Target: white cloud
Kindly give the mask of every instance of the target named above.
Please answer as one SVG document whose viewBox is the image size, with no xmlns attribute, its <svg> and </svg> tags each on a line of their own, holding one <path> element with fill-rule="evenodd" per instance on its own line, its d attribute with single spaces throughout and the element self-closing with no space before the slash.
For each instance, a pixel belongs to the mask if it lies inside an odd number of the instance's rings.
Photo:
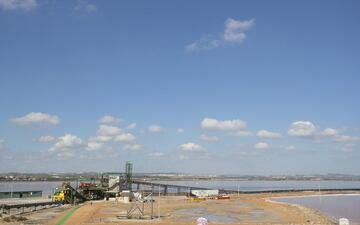
<svg viewBox="0 0 360 225">
<path fill-rule="evenodd" d="M 260 143 L 256 143 L 254 146 L 254 148 L 259 149 L 266 149 L 270 147 L 269 144 L 268 144 L 264 142 L 258 142 Z"/>
<path fill-rule="evenodd" d="M 350 136 L 346 135 L 336 135 L 335 137 L 334 135 L 334 140 L 338 142 L 349 142 L 358 141 L 359 139 L 359 137 Z"/>
<path fill-rule="evenodd" d="M 246 124 L 244 121 L 240 120 L 228 120 L 220 121 L 216 119 L 210 118 L 204 118 L 201 123 L 201 127 L 204 129 L 213 130 L 237 130 L 246 128 Z"/>
<path fill-rule="evenodd" d="M 53 125 L 56 125 L 60 123 L 60 120 L 58 116 L 56 116 L 44 113 L 38 112 L 32 112 L 22 117 L 15 118 L 9 119 L 13 122 L 19 125 L 42 124 Z"/>
<path fill-rule="evenodd" d="M 138 144 L 127 144 L 123 146 L 123 150 L 134 151 L 140 150 L 144 147 L 142 145 Z"/>
<path fill-rule="evenodd" d="M 236 20 L 229 17 L 225 22 L 225 28 L 220 36 L 205 35 L 198 40 L 186 46 L 185 50 L 189 52 L 195 51 L 206 50 L 211 50 L 218 47 L 224 46 L 228 44 L 240 44 L 246 39 L 246 35 L 245 31 L 246 31 L 255 26 L 255 19 L 246 20 L 240 21 L 242 20 Z"/>
<path fill-rule="evenodd" d="M 38 139 L 39 142 L 51 142 L 56 140 L 56 137 L 52 136 L 40 136 Z"/>
<path fill-rule="evenodd" d="M 136 123 L 132 123 L 127 126 L 128 129 L 132 129 L 136 128 L 137 124 Z"/>
<path fill-rule="evenodd" d="M 294 150 L 297 148 L 293 145 L 288 145 L 290 146 L 286 146 L 285 149 L 288 150 Z"/>
<path fill-rule="evenodd" d="M 356 146 L 356 145 L 352 143 L 349 143 L 347 144 L 340 149 L 344 152 L 352 152 Z"/>
<path fill-rule="evenodd" d="M 135 140 L 135 136 L 133 134 L 129 133 L 125 133 L 117 135 L 114 137 L 114 141 L 121 142 L 129 142 Z"/>
<path fill-rule="evenodd" d="M 60 160 L 66 160 L 72 158 L 74 158 L 75 154 L 72 152 L 60 152 L 56 154 L 56 155 L 59 161 Z"/>
<path fill-rule="evenodd" d="M 49 152 L 68 151 L 73 150 L 82 146 L 83 145 L 83 141 L 78 137 L 74 135 L 68 134 L 58 138 L 58 140 L 49 150 Z"/>
<path fill-rule="evenodd" d="M 179 128 L 175 131 L 180 134 L 180 133 L 184 133 L 184 129 L 180 128 Z"/>
<path fill-rule="evenodd" d="M 223 39 L 226 41 L 231 42 L 240 43 L 244 41 L 247 35 L 243 32 L 251 28 L 255 25 L 255 19 L 241 21 L 230 18 L 228 18 L 225 22 L 225 30 L 223 35 Z"/>
<path fill-rule="evenodd" d="M 215 136 L 209 136 L 202 134 L 200 137 L 201 140 L 211 142 L 215 142 L 219 140 L 219 138 Z"/>
<path fill-rule="evenodd" d="M 327 128 L 323 130 L 322 135 L 326 137 L 330 137 L 338 135 L 338 131 L 335 129 L 331 128 Z"/>
<path fill-rule="evenodd" d="M 312 137 L 316 134 L 316 130 L 317 130 L 314 124 L 308 121 L 296 121 L 291 124 L 288 130 L 288 134 L 291 136 L 302 137 Z"/>
<path fill-rule="evenodd" d="M 99 136 L 114 136 L 122 133 L 122 129 L 115 126 L 105 125 L 100 125 L 97 132 Z"/>
<path fill-rule="evenodd" d="M 90 141 L 95 141 L 104 142 L 111 141 L 113 140 L 113 136 L 104 136 L 100 135 L 98 136 L 89 138 Z"/>
<path fill-rule="evenodd" d="M 150 132 L 157 133 L 165 131 L 164 130 L 161 126 L 154 124 L 156 125 L 152 125 L 148 127 L 148 129 Z"/>
<path fill-rule="evenodd" d="M 257 132 L 257 136 L 261 137 L 262 138 L 280 138 L 283 136 L 279 133 L 273 132 L 265 130 L 261 130 Z"/>
<path fill-rule="evenodd" d="M 186 46 L 185 49 L 188 52 L 204 50 L 211 50 L 220 46 L 224 43 L 223 42 L 210 35 L 205 35 L 198 40 Z"/>
<path fill-rule="evenodd" d="M 121 119 L 110 115 L 106 115 L 102 117 L 97 121 L 100 123 L 105 124 L 118 123 L 122 121 Z"/>
<path fill-rule="evenodd" d="M 75 11 L 83 12 L 88 13 L 93 13 L 97 12 L 97 6 L 94 4 L 89 3 L 87 0 L 78 0 L 76 6 L 74 8 Z"/>
<path fill-rule="evenodd" d="M 103 124 L 99 126 L 97 133 L 98 134 L 97 137 L 94 137 L 89 139 L 90 141 L 103 142 L 113 141 L 120 142 L 127 142 L 135 140 L 135 136 L 133 134 L 129 133 L 124 133 L 122 129 L 118 127 L 109 125 L 105 125 Z"/>
<path fill-rule="evenodd" d="M 200 152 L 204 151 L 204 148 L 201 146 L 197 144 L 190 142 L 183 144 L 178 146 L 178 149 L 185 152 Z"/>
<path fill-rule="evenodd" d="M 89 151 L 97 151 L 101 150 L 110 149 L 110 147 L 105 146 L 105 144 L 101 142 L 91 141 L 87 143 L 87 148 L 85 148 Z"/>
<path fill-rule="evenodd" d="M 331 138 L 333 141 L 340 142 L 351 142 L 358 141 L 360 138 L 358 137 L 353 136 L 345 135 L 340 134 L 339 131 L 333 128 L 327 128 L 323 130 L 321 134 L 322 136 Z"/>
<path fill-rule="evenodd" d="M 38 5 L 37 0 L 0 0 L 0 9 L 7 10 L 5 11 L 19 10 L 30 11 L 37 8 Z"/>
<path fill-rule="evenodd" d="M 249 131 L 243 131 L 239 130 L 241 131 L 237 131 L 229 134 L 235 136 L 244 137 L 253 136 L 253 133 Z"/>
<path fill-rule="evenodd" d="M 149 157 L 154 158 L 158 158 L 156 159 L 164 157 L 164 153 L 160 152 L 151 152 L 153 153 L 149 153 Z"/>
</svg>

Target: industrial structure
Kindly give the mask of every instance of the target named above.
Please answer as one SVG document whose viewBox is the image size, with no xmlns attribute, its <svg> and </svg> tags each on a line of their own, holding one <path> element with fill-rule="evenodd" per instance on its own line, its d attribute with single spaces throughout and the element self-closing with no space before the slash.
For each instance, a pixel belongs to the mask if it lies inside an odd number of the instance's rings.
<svg viewBox="0 0 360 225">
<path fill-rule="evenodd" d="M 125 167 L 125 173 L 109 172 L 102 174 L 100 182 L 96 182 L 94 178 L 89 181 L 81 181 L 77 188 L 72 187 L 69 182 L 63 183 L 61 187 L 56 188 L 53 196 L 53 200 L 59 202 L 70 203 L 72 204 L 89 200 L 108 199 L 112 197 L 119 197 L 123 191 L 131 191 L 132 187 L 132 171 L 133 167 L 130 162 L 126 162 Z"/>
</svg>

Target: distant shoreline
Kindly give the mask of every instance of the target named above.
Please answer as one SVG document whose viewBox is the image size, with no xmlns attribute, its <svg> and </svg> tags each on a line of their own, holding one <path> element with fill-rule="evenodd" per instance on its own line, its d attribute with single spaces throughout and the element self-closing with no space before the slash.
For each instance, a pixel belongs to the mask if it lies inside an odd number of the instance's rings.
<svg viewBox="0 0 360 225">
<path fill-rule="evenodd" d="M 321 194 L 307 195 L 291 196 L 272 197 L 268 199 L 276 199 L 293 198 L 301 198 L 314 197 L 331 196 L 358 196 L 360 195 L 360 191 L 359 193 L 344 193 L 340 194 L 342 193 L 331 194 L 327 193 L 328 194 Z M 284 193 L 286 193 L 285 191 Z M 281 203 L 283 203 L 282 201 Z"/>
</svg>

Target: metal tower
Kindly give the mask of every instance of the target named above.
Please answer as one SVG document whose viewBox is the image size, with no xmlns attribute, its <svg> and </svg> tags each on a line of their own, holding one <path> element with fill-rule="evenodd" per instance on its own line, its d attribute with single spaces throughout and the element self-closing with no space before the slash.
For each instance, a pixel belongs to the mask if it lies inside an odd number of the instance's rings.
<svg viewBox="0 0 360 225">
<path fill-rule="evenodd" d="M 127 161 L 125 167 L 125 185 L 128 190 L 131 190 L 132 180 L 132 176 L 133 166 L 131 162 Z"/>
</svg>

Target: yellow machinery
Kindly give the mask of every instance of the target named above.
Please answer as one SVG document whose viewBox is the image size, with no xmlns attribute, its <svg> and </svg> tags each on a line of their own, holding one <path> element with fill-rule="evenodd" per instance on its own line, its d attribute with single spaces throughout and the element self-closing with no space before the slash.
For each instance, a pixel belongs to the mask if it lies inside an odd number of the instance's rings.
<svg viewBox="0 0 360 225">
<path fill-rule="evenodd" d="M 65 199 L 65 195 L 64 191 L 56 191 L 53 196 L 53 201 L 64 201 Z"/>
<path fill-rule="evenodd" d="M 64 182 L 61 187 L 56 188 L 54 191 L 53 197 L 53 201 L 57 202 L 61 202 L 66 204 L 72 204 L 80 202 L 86 201 L 86 197 L 84 196 L 71 186 L 70 183 Z"/>
</svg>

